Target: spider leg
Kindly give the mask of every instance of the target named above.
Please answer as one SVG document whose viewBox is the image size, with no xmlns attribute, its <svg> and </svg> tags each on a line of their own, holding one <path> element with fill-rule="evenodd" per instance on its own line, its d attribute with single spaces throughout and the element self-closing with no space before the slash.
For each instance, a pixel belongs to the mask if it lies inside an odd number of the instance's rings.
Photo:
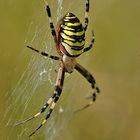
<svg viewBox="0 0 140 140">
<path fill-rule="evenodd" d="M 88 20 L 89 22 L 88 18 L 89 8 L 90 3 L 89 5 L 89 0 L 86 0 L 86 5 L 85 18 L 85 22 L 84 29 L 86 32 L 88 25 Z"/>
<path fill-rule="evenodd" d="M 25 46 L 28 48 L 42 55 L 43 56 L 48 57 L 54 60 L 61 60 L 61 58 L 57 56 L 49 55 L 48 53 L 40 51 L 32 47 L 28 46 Z"/>
<path fill-rule="evenodd" d="M 51 12 L 50 8 L 48 4 L 48 2 L 49 1 L 45 0 L 44 1 L 46 5 L 46 11 L 49 19 L 50 27 L 52 35 L 54 38 L 55 43 L 57 44 L 56 32 L 54 27 L 53 22 L 51 16 Z"/>
<path fill-rule="evenodd" d="M 92 39 L 90 44 L 89 47 L 84 48 L 83 53 L 89 51 L 92 47 L 94 43 L 95 40 L 94 31 L 92 31 Z"/>
<path fill-rule="evenodd" d="M 52 112 L 56 104 L 57 100 L 56 99 L 60 98 L 58 97 L 56 98 L 55 99 L 50 108 L 45 118 L 39 126 L 39 127 L 34 130 L 29 136 L 30 137 L 36 133 L 36 131 L 38 131 L 47 121 L 49 119 Z"/>
<path fill-rule="evenodd" d="M 96 85 L 96 82 L 93 76 L 83 67 L 79 64 L 77 63 L 75 67 L 75 68 L 80 74 L 86 78 L 91 85 L 91 86 L 93 90 L 92 97 L 92 101 L 88 103 L 88 104 L 81 108 L 75 111 L 78 112 L 92 105 L 93 103 L 94 102 L 95 102 L 97 94 L 101 91 L 99 89 Z"/>
<path fill-rule="evenodd" d="M 57 102 L 58 101 L 61 94 L 64 81 L 65 69 L 63 64 L 62 64 L 58 72 L 58 74 L 55 87 L 54 91 L 54 95 L 55 95 L 54 99 L 46 116 L 44 120 L 42 122 L 37 129 L 34 129 L 36 130 L 32 132 L 29 136 L 30 137 L 36 133 L 36 131 L 38 131 L 47 121 L 50 117 L 51 113 L 52 113 Z"/>
<path fill-rule="evenodd" d="M 46 109 L 52 102 L 54 99 L 56 95 L 57 94 L 52 94 L 54 95 L 50 98 L 49 99 L 45 105 L 41 108 L 39 112 L 34 115 L 34 116 L 22 121 L 15 124 L 15 126 L 17 126 L 25 123 L 31 120 L 32 120 L 42 114 Z"/>
</svg>

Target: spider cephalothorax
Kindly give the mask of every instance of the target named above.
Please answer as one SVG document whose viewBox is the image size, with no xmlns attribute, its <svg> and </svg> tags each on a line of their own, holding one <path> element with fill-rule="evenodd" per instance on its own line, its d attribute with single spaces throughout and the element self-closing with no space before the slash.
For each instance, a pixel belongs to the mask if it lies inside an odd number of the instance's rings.
<svg viewBox="0 0 140 140">
<path fill-rule="evenodd" d="M 57 51 L 60 56 L 56 56 L 50 55 L 48 53 L 40 51 L 36 49 L 29 46 L 26 46 L 29 48 L 46 57 L 48 57 L 54 60 L 56 60 L 60 61 L 60 68 L 59 68 L 53 95 L 49 98 L 45 104 L 40 110 L 39 112 L 32 117 L 28 119 L 18 123 L 15 125 L 19 125 L 29 121 L 35 118 L 41 114 L 45 111 L 48 106 L 49 110 L 44 120 L 36 130 L 28 136 L 31 136 L 46 123 L 47 120 L 50 116 L 57 102 L 58 101 L 62 91 L 64 81 L 64 77 L 66 72 L 71 73 L 76 69 L 80 74 L 86 78 L 91 85 L 93 91 L 90 97 L 92 99 L 88 104 L 81 108 L 76 111 L 77 112 L 86 108 L 90 106 L 96 99 L 96 95 L 100 92 L 98 86 L 97 88 L 96 83 L 94 77 L 83 67 L 78 63 L 76 62 L 76 58 L 82 54 L 83 53 L 88 51 L 92 48 L 94 41 L 94 34 L 92 30 L 92 39 L 90 45 L 87 47 L 85 47 L 85 34 L 88 24 L 89 1 L 90 0 L 86 0 L 86 1 L 85 22 L 83 27 L 80 21 L 75 15 L 71 13 L 67 13 L 60 21 L 56 29 L 57 30 L 55 30 L 51 17 L 51 11 L 49 6 L 47 0 L 45 0 L 46 5 L 46 9 L 49 19 L 51 31 L 52 35 L 54 39 L 55 45 Z"/>
</svg>

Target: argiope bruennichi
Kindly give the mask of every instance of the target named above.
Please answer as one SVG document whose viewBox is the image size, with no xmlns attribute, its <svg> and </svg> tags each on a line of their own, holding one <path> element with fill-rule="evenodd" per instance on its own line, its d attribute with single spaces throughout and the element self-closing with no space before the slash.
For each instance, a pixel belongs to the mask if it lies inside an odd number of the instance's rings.
<svg viewBox="0 0 140 140">
<path fill-rule="evenodd" d="M 96 84 L 94 77 L 83 67 L 76 61 L 76 58 L 80 56 L 82 54 L 88 51 L 92 48 L 95 39 L 94 34 L 93 30 L 92 32 L 92 39 L 90 44 L 88 47 L 84 47 L 85 45 L 85 33 L 87 29 L 88 23 L 89 4 L 89 0 L 86 0 L 86 1 L 85 21 L 84 26 L 83 26 L 79 19 L 72 13 L 67 13 L 60 21 L 56 29 L 57 30 L 55 30 L 51 16 L 51 11 L 49 6 L 47 0 L 45 0 L 46 5 L 46 9 L 49 20 L 51 32 L 54 39 L 55 45 L 57 51 L 60 56 L 56 56 L 50 55 L 48 53 L 40 51 L 36 49 L 29 46 L 27 46 L 27 47 L 36 52 L 46 57 L 48 57 L 54 60 L 60 61 L 60 68 L 59 68 L 53 95 L 48 100 L 38 113 L 36 114 L 32 117 L 28 119 L 18 123 L 15 125 L 19 125 L 29 121 L 35 118 L 41 114 L 46 110 L 46 108 L 50 106 L 49 110 L 44 120 L 40 125 L 34 132 L 29 135 L 29 137 L 31 136 L 46 123 L 47 120 L 50 116 L 61 94 L 63 86 L 65 73 L 71 73 L 76 69 L 80 74 L 86 78 L 91 85 L 91 86 L 93 90 L 91 97 L 92 97 L 92 101 L 91 102 L 80 109 L 76 111 L 78 111 L 82 110 L 88 107 L 96 100 L 96 96 L 100 91 Z"/>
</svg>

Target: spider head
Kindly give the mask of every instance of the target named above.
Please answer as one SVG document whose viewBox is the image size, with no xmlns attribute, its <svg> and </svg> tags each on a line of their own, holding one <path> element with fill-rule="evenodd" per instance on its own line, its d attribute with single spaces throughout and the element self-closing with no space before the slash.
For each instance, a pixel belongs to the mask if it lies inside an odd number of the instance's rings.
<svg viewBox="0 0 140 140">
<path fill-rule="evenodd" d="M 65 66 L 66 70 L 67 71 L 65 72 L 72 73 L 76 64 L 76 62 L 75 58 L 67 56 L 68 55 L 63 55 L 63 56 L 62 60 Z"/>
</svg>

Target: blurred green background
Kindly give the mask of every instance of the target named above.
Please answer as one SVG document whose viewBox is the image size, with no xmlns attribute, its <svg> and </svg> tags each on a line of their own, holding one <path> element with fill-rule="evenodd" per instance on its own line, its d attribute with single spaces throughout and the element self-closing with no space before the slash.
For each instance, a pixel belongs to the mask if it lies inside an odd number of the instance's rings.
<svg viewBox="0 0 140 140">
<path fill-rule="evenodd" d="M 52 125 L 52 127 L 43 127 L 33 138 L 35 140 L 117 140 L 140 140 L 140 109 L 139 96 L 140 70 L 140 26 L 140 1 L 136 0 L 133 1 L 129 0 L 91 0 L 89 19 L 89 24 L 86 36 L 87 43 L 91 38 L 91 31 L 93 27 L 97 38 L 93 49 L 88 53 L 82 55 L 78 60 L 78 61 L 92 73 L 93 73 L 101 90 L 101 94 L 99 95 L 95 104 L 91 107 L 73 116 L 72 113 L 75 108 L 84 105 L 87 101 L 83 98 L 90 94 L 90 87 L 86 80 L 83 78 L 76 72 L 66 78 L 62 96 L 50 120 L 48 125 Z M 56 76 L 55 69 L 57 69 L 59 65 L 55 62 L 45 59 L 25 48 L 28 43 L 39 49 L 46 50 L 54 54 L 56 53 L 53 47 L 53 40 L 51 36 L 47 16 L 44 8 L 44 4 L 43 0 L 38 1 L 2 0 L 0 2 L 0 89 L 0 140 L 23 140 L 28 139 L 28 135 L 37 127 L 40 122 L 40 118 L 22 126 L 12 127 L 15 123 L 30 116 L 38 111 L 48 98 L 48 92 L 52 94 Z M 73 12 L 80 18 L 82 23 L 84 20 L 85 1 L 79 0 L 75 1 L 65 0 L 48 0 L 51 8 L 55 26 L 57 21 L 57 20 L 67 12 Z M 43 73 L 46 78 L 42 77 L 40 79 L 39 74 L 45 69 L 48 71 Z M 57 110 L 62 107 L 65 108 L 64 113 L 60 114 Z"/>
</svg>

